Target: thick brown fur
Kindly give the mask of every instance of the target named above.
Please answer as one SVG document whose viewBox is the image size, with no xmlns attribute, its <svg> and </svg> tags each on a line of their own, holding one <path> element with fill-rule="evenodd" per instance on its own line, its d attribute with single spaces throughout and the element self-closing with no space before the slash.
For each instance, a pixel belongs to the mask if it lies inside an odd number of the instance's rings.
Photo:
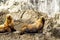
<svg viewBox="0 0 60 40">
<path fill-rule="evenodd" d="M 41 28 L 42 29 L 44 26 L 45 21 L 44 17 L 40 17 L 39 19 L 34 22 L 36 23 L 30 24 L 25 24 L 20 28 L 21 34 L 25 33 L 26 32 L 39 32 Z"/>
<path fill-rule="evenodd" d="M 0 32 L 11 32 L 15 30 L 14 27 L 14 21 L 11 15 L 9 14 L 6 15 L 6 19 L 4 23 L 5 24 L 0 25 Z"/>
</svg>

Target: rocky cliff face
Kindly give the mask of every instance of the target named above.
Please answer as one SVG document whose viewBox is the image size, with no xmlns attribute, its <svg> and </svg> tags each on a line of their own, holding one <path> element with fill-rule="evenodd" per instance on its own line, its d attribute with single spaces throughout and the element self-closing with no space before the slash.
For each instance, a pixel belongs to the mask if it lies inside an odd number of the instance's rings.
<svg viewBox="0 0 60 40">
<path fill-rule="evenodd" d="M 36 10 L 40 12 L 41 11 L 47 14 L 48 14 L 49 17 L 54 17 L 54 16 L 56 12 L 60 12 L 60 8 L 59 10 L 60 6 L 59 4 L 60 2 L 59 0 L 36 0 L 38 1 L 34 0 L 0 0 L 0 11 L 2 9 L 7 10 L 11 12 L 16 12 L 20 11 L 18 10 L 23 11 L 27 9 L 32 9 Z M 17 10 L 16 11 L 16 9 L 17 9 Z"/>
<path fill-rule="evenodd" d="M 59 40 L 60 38 L 60 33 L 59 35 L 60 31 L 60 14 L 59 9 L 60 11 L 59 6 L 59 1 L 55 0 L 36 0 L 38 1 L 34 0 L 0 0 L 0 24 L 4 24 L 2 23 L 6 20 L 5 19 L 6 14 L 10 13 L 10 15 L 11 13 L 15 22 L 15 28 L 18 32 L 20 28 L 24 23 L 26 23 L 31 24 L 35 22 L 40 16 L 44 16 L 45 20 L 44 28 L 43 29 L 43 33 L 27 34 L 21 35 L 20 36 L 19 32 L 15 33 L 12 33 L 2 34 L 0 38 L 2 39 L 0 40 L 8 40 L 6 39 L 10 40 L 14 40 L 12 39 L 16 40 L 20 40 L 18 39 L 25 40 Z"/>
</svg>

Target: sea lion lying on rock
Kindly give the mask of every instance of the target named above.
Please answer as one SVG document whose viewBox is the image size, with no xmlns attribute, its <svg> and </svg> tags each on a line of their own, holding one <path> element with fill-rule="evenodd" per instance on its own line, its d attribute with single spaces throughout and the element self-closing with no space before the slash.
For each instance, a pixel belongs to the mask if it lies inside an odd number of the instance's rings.
<svg viewBox="0 0 60 40">
<path fill-rule="evenodd" d="M 45 20 L 43 16 L 41 17 L 32 24 L 23 24 L 23 25 L 20 29 L 21 32 L 19 33 L 22 34 L 26 32 L 30 32 L 29 33 L 31 32 L 34 33 L 35 32 L 39 32 L 44 26 Z"/>
<path fill-rule="evenodd" d="M 5 24 L 0 25 L 0 33 L 4 32 L 2 33 L 6 32 L 9 32 L 16 31 L 14 28 L 14 21 L 11 15 L 9 14 L 6 15 L 6 19 L 4 23 Z"/>
</svg>

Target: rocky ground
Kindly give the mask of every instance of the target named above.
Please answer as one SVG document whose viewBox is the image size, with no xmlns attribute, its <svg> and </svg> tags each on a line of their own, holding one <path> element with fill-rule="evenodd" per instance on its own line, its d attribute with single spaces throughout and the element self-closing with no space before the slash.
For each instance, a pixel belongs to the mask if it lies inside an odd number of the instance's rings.
<svg viewBox="0 0 60 40">
<path fill-rule="evenodd" d="M 22 2 L 19 1 L 21 0 L 16 1 L 18 0 L 15 1 L 15 0 L 14 1 L 10 0 L 5 0 L 5 2 L 4 2 L 1 0 L 0 3 L 1 1 L 0 6 L 0 24 L 3 24 L 4 23 L 6 14 L 8 14 L 8 13 L 12 14 L 12 16 L 14 20 L 15 23 L 13 24 L 15 24 L 14 27 L 17 31 L 16 32 L 8 33 L 0 33 L 0 40 L 60 40 L 60 14 L 59 13 L 55 14 L 56 15 L 52 18 L 53 17 L 48 17 L 48 15 L 47 14 L 49 13 L 45 13 L 41 12 L 40 11 L 40 10 L 37 11 L 34 6 L 30 3 Z M 43 33 L 28 33 L 21 35 L 20 35 L 19 31 L 21 26 L 25 23 L 31 24 L 35 22 L 40 16 L 44 16 L 45 20 L 44 28 L 43 29 Z M 44 8 L 43 7 L 43 9 L 44 9 Z M 39 12 L 38 12 L 38 11 L 39 11 Z"/>
<path fill-rule="evenodd" d="M 17 31 L 12 33 L 0 33 L 0 40 L 60 40 L 60 26 L 59 22 L 60 24 L 59 18 L 60 20 L 59 16 L 60 14 L 56 14 L 54 18 L 48 17 L 47 14 L 42 13 L 44 12 L 40 12 L 32 10 L 25 10 L 27 11 L 23 11 L 21 17 L 20 15 L 20 19 L 18 20 L 13 19 L 15 20 L 15 26 L 14 26 Z M 21 26 L 25 23 L 29 23 L 30 24 L 35 22 L 33 21 L 36 21 L 40 16 L 44 16 L 45 20 L 44 28 L 43 29 L 43 33 L 28 33 L 21 35 L 20 36 L 19 30 Z M 4 23 L 6 14 L 10 13 L 9 12 L 4 10 L 5 11 L 1 11 L 0 14 L 1 12 L 0 17 L 0 24 L 3 24 Z M 14 18 L 14 17 L 13 16 L 13 18 Z"/>
</svg>

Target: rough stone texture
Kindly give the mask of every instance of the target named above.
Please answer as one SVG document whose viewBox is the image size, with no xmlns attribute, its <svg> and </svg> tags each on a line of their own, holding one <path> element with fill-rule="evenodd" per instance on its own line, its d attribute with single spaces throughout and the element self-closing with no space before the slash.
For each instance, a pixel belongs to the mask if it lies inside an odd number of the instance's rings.
<svg viewBox="0 0 60 40">
<path fill-rule="evenodd" d="M 48 17 L 49 15 L 47 15 L 46 13 L 43 13 L 43 12 L 39 12 L 37 10 L 33 9 L 34 7 L 32 7 L 33 5 L 28 4 L 26 2 L 20 2 L 18 1 L 18 2 L 16 2 L 14 0 L 11 2 L 11 0 L 7 1 L 6 4 L 4 4 L 2 3 L 0 4 L 0 24 L 3 24 L 5 20 L 6 13 L 7 14 L 9 13 L 12 14 L 14 20 L 15 21 L 15 26 L 14 26 L 16 30 L 18 31 L 18 32 L 13 32 L 13 33 L 0 33 L 0 40 L 60 40 L 60 14 L 59 13 L 55 13 L 55 15 L 53 19 L 52 17 Z M 19 30 L 20 28 L 24 23 L 28 23 L 28 24 L 34 23 L 40 16 L 44 16 L 45 19 L 45 24 L 44 24 L 43 33 L 34 33 L 34 34 L 32 33 L 32 34 L 29 33 L 29 34 L 26 33 L 26 34 L 21 35 L 19 34 Z M 50 13 L 50 10 L 48 10 L 49 12 L 48 14 Z M 10 5 L 10 2 L 11 2 L 11 5 Z M 48 8 L 51 7 L 48 5 L 49 7 Z M 43 0 L 42 2 L 44 2 Z M 1 0 L 2 1 L 2 0 Z M 49 2 L 49 1 L 48 1 Z M 12 2 L 13 2 L 13 3 Z M 40 10 L 39 10 L 40 11 Z"/>
<path fill-rule="evenodd" d="M 60 26 L 59 28 L 60 24 L 56 23 L 59 22 L 57 20 L 57 16 L 60 14 L 55 15 L 55 17 L 53 18 L 48 17 L 47 15 L 42 12 L 40 12 L 32 10 L 27 10 L 23 13 L 22 18 L 21 16 L 19 20 L 15 20 L 15 28 L 18 32 L 8 33 L 0 33 L 0 40 L 59 40 L 60 38 Z M 40 16 L 44 16 L 45 20 L 45 25 L 44 26 L 43 33 L 36 33 L 32 34 L 34 33 L 30 34 L 31 33 L 27 34 L 28 33 L 21 35 L 19 33 L 19 31 L 20 27 L 25 23 L 32 23 L 36 21 Z M 6 10 L 5 12 L 1 11 L 0 13 L 3 13 L 1 14 L 0 14 L 1 16 L 0 17 L 1 19 L 0 24 L 4 23 L 4 21 L 5 17 L 8 12 L 6 13 L 5 14 Z M 29 15 L 29 16 L 28 17 L 28 15 Z M 33 15 L 34 15 L 34 16 L 33 17 Z"/>
</svg>

